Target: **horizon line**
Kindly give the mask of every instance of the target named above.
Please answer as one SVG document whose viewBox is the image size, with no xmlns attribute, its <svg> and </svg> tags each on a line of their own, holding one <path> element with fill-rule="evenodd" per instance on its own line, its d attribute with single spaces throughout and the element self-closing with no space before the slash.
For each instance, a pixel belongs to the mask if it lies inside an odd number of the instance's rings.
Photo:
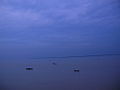
<svg viewBox="0 0 120 90">
<path fill-rule="evenodd" d="M 89 53 L 88 55 L 84 55 L 74 56 L 62 56 L 50 57 L 44 57 L 32 58 L 33 59 L 47 59 L 52 58 L 50 59 L 55 58 L 72 58 L 85 57 L 90 57 L 103 56 L 114 56 L 118 55 L 116 56 L 120 55 L 120 54 L 92 54 L 90 55 Z"/>
</svg>

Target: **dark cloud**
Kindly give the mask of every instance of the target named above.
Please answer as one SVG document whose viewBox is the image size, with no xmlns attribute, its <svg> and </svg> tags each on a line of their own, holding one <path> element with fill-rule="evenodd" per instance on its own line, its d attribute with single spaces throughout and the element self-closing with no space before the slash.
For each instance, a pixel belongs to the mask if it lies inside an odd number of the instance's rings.
<svg viewBox="0 0 120 90">
<path fill-rule="evenodd" d="M 119 32 L 120 25 L 119 27 L 120 20 L 119 5 L 118 0 L 65 0 L 31 0 L 1 0 L 0 3 L 0 49 L 1 49 L 0 53 L 4 52 L 4 56 L 6 51 L 9 54 L 12 50 L 14 54 L 11 54 L 8 56 L 13 55 L 18 53 L 23 55 L 22 53 L 23 51 L 26 56 L 26 54 L 30 55 L 41 54 L 42 56 L 42 52 L 46 53 L 46 57 L 48 55 L 61 55 L 65 54 L 69 55 L 76 54 L 99 52 L 107 53 L 108 52 L 119 52 L 120 46 L 119 48 L 120 43 L 118 39 L 120 31 Z"/>
</svg>

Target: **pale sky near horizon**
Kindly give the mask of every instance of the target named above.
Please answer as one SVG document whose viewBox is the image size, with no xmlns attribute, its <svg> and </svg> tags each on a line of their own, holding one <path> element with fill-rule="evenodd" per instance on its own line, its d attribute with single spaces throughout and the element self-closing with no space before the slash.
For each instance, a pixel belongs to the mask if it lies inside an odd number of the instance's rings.
<svg viewBox="0 0 120 90">
<path fill-rule="evenodd" d="M 120 54 L 120 39 L 119 41 L 120 35 L 120 1 L 118 0 L 0 0 L 0 58 L 11 57 L 38 57 L 61 56 L 72 56 L 90 54 Z"/>
</svg>

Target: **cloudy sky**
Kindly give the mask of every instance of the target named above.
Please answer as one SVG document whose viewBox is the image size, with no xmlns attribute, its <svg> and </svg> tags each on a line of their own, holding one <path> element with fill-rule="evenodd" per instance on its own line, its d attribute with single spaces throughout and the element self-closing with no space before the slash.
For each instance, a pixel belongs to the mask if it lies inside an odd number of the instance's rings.
<svg viewBox="0 0 120 90">
<path fill-rule="evenodd" d="M 118 0 L 0 0 L 0 58 L 11 57 L 38 57 L 61 56 L 68 56 L 92 54 L 111 54 L 120 53 L 120 39 L 119 41 L 120 35 L 120 1 Z"/>
</svg>

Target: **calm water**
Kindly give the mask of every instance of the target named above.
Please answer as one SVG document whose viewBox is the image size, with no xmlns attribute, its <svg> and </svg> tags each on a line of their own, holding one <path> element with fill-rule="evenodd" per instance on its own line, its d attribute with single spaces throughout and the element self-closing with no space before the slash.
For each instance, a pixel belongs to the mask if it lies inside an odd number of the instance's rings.
<svg viewBox="0 0 120 90">
<path fill-rule="evenodd" d="M 0 90 L 120 90 L 120 56 L 99 56 L 97 57 L 92 57 L 72 58 L 68 58 L 40 59 L 28 59 L 30 60 L 25 59 L 19 60 L 21 59 L 7 60 L 9 59 L 4 60 L 0 60 Z M 27 67 L 31 67 L 34 69 L 32 70 L 28 70 L 24 69 Z M 81 71 L 79 72 L 74 72 L 75 69 L 79 69 Z"/>
</svg>

